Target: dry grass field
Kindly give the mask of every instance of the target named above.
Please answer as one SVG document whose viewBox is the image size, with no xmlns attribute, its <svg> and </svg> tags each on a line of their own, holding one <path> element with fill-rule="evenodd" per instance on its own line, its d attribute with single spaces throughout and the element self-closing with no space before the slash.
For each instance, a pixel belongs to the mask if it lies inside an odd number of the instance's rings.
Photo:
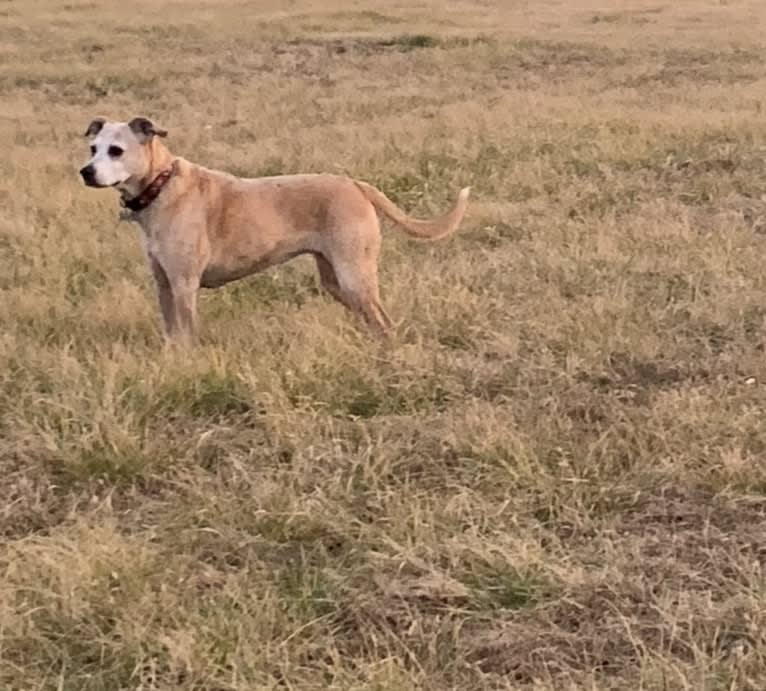
<svg viewBox="0 0 766 691">
<path fill-rule="evenodd" d="M 4 691 L 247 691 L 265 689 L 445 690 L 456 689 L 763 691 L 766 686 L 766 275 L 766 7 L 761 0 L 456 0 L 131 1 L 0 0 L 0 688 Z M 155 298 L 133 225 L 118 221 L 117 194 L 83 188 L 76 173 L 88 156 L 82 132 L 95 115 L 151 117 L 169 129 L 171 150 L 190 159 L 244 175 L 338 171 L 372 182 L 418 216 L 437 212 L 466 184 L 474 193 L 460 232 L 435 244 L 416 243 L 386 223 L 381 271 L 382 301 L 398 324 L 392 344 L 383 346 L 319 290 L 312 261 L 302 259 L 201 296 L 202 344 L 189 353 L 163 349 Z"/>
</svg>

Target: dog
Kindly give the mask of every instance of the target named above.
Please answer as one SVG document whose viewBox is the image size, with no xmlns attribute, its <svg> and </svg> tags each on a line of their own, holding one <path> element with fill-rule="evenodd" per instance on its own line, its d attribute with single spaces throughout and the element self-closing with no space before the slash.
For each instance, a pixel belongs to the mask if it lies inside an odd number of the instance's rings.
<svg viewBox="0 0 766 691">
<path fill-rule="evenodd" d="M 142 228 L 141 238 L 157 291 L 166 341 L 193 343 L 197 329 L 197 295 L 200 287 L 213 289 L 304 254 L 314 255 L 322 287 L 335 299 L 366 322 L 377 334 L 388 335 L 394 325 L 380 302 L 377 273 L 381 237 L 378 210 L 416 238 L 430 240 L 444 237 L 458 228 L 466 210 L 470 188 L 462 188 L 452 209 L 436 219 L 422 220 L 408 216 L 374 186 L 348 177 L 328 174 L 302 174 L 255 178 L 242 178 L 195 164 L 172 154 L 162 141 L 168 133 L 143 116 L 124 123 L 95 118 L 84 133 L 89 142 L 91 158 L 79 171 L 85 185 L 96 188 L 116 187 L 130 218 Z"/>
</svg>

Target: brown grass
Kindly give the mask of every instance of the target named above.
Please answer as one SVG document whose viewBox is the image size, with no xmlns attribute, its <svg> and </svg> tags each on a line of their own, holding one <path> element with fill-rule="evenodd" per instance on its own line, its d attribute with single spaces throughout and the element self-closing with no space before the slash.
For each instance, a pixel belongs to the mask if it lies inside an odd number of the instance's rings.
<svg viewBox="0 0 766 691">
<path fill-rule="evenodd" d="M 765 294 L 764 5 L 758 0 L 599 3 L 594 1 L 380 3 L 203 1 L 106 3 L 5 0 L 0 6 L 0 484 L 0 688 L 11 690 L 502 689 L 753 690 L 766 689 L 766 426 Z M 87 153 L 79 134 L 96 115 L 149 115 L 170 129 L 170 146 L 188 158 L 245 175 L 338 170 L 369 180 L 418 215 L 437 211 L 461 185 L 473 185 L 474 199 L 460 234 L 436 245 L 419 245 L 387 230 L 381 277 L 384 303 L 399 322 L 395 345 L 384 350 L 318 290 L 312 267 L 301 260 L 203 296 L 203 344 L 188 357 L 163 352 L 153 294 L 133 227 L 118 223 L 115 196 L 83 189 L 75 176 Z"/>
</svg>

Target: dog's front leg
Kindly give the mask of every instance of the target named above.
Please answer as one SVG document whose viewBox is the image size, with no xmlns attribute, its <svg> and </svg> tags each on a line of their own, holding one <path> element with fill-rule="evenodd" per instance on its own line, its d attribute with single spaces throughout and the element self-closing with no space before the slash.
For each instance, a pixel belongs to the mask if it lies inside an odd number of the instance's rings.
<svg viewBox="0 0 766 691">
<path fill-rule="evenodd" d="M 174 312 L 174 338 L 186 345 L 193 345 L 197 330 L 197 296 L 199 285 L 199 280 L 186 277 L 171 281 Z"/>
<path fill-rule="evenodd" d="M 152 274 L 154 278 L 163 322 L 164 335 L 167 341 L 171 340 L 175 335 L 176 328 L 175 307 L 171 285 L 167 275 L 161 264 L 153 257 L 153 256 L 149 256 Z"/>
</svg>

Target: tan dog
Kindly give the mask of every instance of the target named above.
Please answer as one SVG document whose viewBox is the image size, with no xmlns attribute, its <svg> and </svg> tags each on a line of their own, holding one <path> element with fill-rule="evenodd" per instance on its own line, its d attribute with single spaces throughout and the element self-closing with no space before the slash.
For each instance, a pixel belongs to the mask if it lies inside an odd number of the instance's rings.
<svg viewBox="0 0 766 691">
<path fill-rule="evenodd" d="M 378 297 L 377 264 L 380 246 L 380 230 L 376 208 L 405 229 L 409 234 L 422 239 L 438 239 L 457 229 L 467 206 L 469 187 L 462 190 L 453 208 L 443 216 L 429 221 L 410 218 L 377 189 L 365 183 L 334 175 L 294 175 L 247 179 L 204 168 L 172 155 L 159 139 L 167 134 L 145 118 L 136 118 L 125 124 L 98 118 L 87 129 L 92 158 L 80 171 L 85 184 L 94 187 L 117 187 L 124 203 L 143 230 L 143 243 L 157 288 L 167 338 L 191 341 L 196 331 L 196 299 L 199 287 L 214 288 L 309 252 L 315 257 L 322 285 L 331 295 L 382 334 L 393 326 Z"/>
</svg>

